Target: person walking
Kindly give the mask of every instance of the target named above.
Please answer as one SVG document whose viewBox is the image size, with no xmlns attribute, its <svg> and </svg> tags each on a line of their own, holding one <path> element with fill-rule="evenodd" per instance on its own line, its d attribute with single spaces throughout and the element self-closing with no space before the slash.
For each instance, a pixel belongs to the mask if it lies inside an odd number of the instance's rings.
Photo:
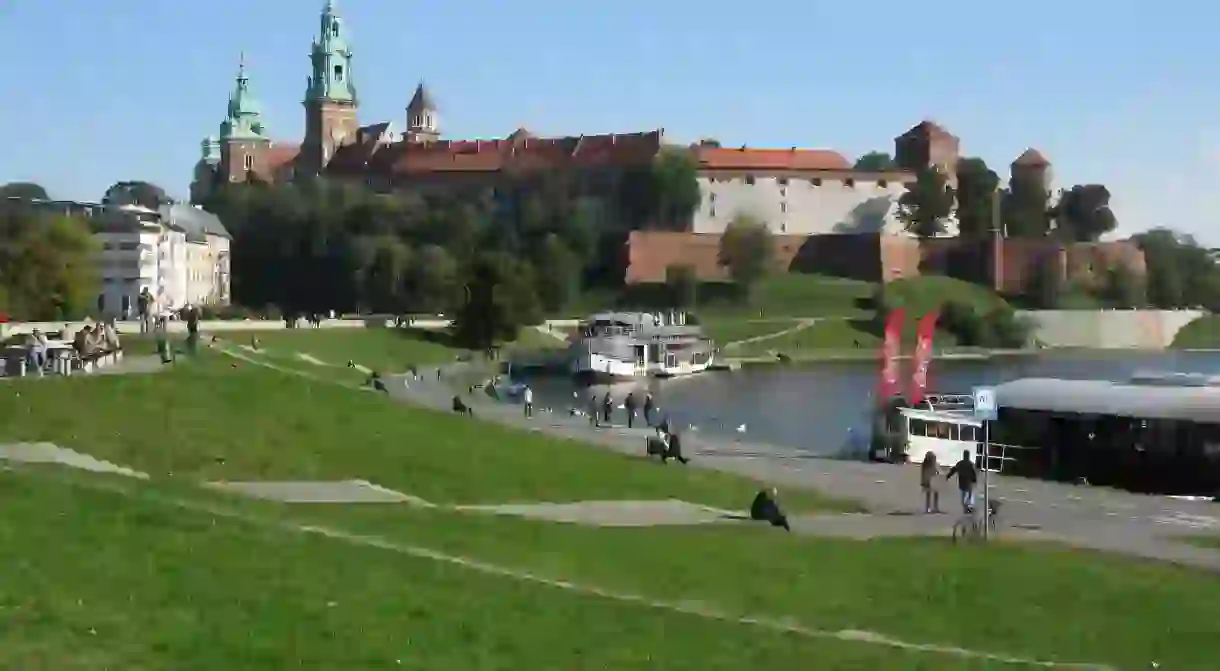
<svg viewBox="0 0 1220 671">
<path fill-rule="evenodd" d="M 624 404 L 627 415 L 627 424 L 628 428 L 633 428 L 634 419 L 637 403 L 634 392 L 630 392 L 625 399 Z"/>
<path fill-rule="evenodd" d="M 923 494 L 925 514 L 940 513 L 939 504 L 939 491 L 937 487 L 936 478 L 939 473 L 939 468 L 934 452 L 928 451 L 925 455 L 920 468 L 920 483 Z"/>
<path fill-rule="evenodd" d="M 652 415 L 654 408 L 654 401 L 651 393 L 647 392 L 645 398 L 643 408 L 643 416 L 645 421 L 648 426 L 652 426 Z"/>
<path fill-rule="evenodd" d="M 610 392 L 608 390 L 603 399 L 602 416 L 602 420 L 607 424 L 611 424 L 611 419 L 613 407 L 613 398 Z"/>
<path fill-rule="evenodd" d="M 524 414 L 526 418 L 531 418 L 533 414 L 533 392 L 530 386 L 526 385 L 523 389 L 522 393 L 522 397 L 524 408 Z"/>
<path fill-rule="evenodd" d="M 954 475 L 957 475 L 962 508 L 964 514 L 974 513 L 974 491 L 977 480 L 977 472 L 970 450 L 963 450 L 962 459 L 953 466 L 946 475 L 946 480 L 952 479 Z"/>
</svg>

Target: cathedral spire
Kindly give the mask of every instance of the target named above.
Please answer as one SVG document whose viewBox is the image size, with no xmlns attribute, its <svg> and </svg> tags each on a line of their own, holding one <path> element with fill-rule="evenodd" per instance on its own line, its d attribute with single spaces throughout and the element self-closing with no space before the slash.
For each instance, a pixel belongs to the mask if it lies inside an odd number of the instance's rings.
<svg viewBox="0 0 1220 671">
<path fill-rule="evenodd" d="M 351 67 L 352 52 L 348 43 L 345 23 L 335 9 L 333 0 L 327 1 L 320 15 L 319 33 L 312 46 L 311 58 L 312 72 L 307 84 L 306 101 L 327 101 L 357 105 L 357 97 Z"/>
<path fill-rule="evenodd" d="M 246 72 L 243 52 L 239 59 L 239 66 L 233 90 L 229 97 L 225 121 L 221 125 L 220 139 L 264 139 L 265 129 L 262 122 L 259 106 L 250 89 L 249 78 Z"/>
</svg>

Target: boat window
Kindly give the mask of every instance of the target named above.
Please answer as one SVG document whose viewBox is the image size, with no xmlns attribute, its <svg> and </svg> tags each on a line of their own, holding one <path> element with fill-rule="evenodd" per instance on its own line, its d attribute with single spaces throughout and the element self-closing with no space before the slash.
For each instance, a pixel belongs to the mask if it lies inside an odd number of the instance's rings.
<svg viewBox="0 0 1220 671">
<path fill-rule="evenodd" d="M 912 419 L 910 422 L 909 434 L 915 436 L 928 436 L 928 425 L 929 423 L 924 420 L 916 419 Z"/>
<path fill-rule="evenodd" d="M 963 425 L 959 427 L 961 434 L 960 440 L 964 441 L 977 442 L 978 438 L 977 437 L 976 427 L 967 425 Z"/>
</svg>

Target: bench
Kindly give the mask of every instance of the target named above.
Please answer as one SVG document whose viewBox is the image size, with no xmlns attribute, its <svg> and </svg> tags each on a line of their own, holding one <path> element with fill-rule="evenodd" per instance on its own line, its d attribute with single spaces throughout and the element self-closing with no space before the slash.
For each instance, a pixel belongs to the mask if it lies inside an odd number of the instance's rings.
<svg viewBox="0 0 1220 671">
<path fill-rule="evenodd" d="M 81 370 L 87 373 L 92 373 L 102 369 L 110 367 L 120 362 L 124 356 L 121 347 L 113 350 L 101 350 L 93 352 L 87 355 L 80 355 L 78 358 Z"/>
</svg>

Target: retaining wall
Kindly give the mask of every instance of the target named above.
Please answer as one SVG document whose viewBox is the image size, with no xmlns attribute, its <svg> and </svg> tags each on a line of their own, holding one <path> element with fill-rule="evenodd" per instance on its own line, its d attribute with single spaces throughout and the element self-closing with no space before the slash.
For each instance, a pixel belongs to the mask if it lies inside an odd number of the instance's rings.
<svg viewBox="0 0 1220 671">
<path fill-rule="evenodd" d="M 1094 311 L 1072 310 L 1049 310 L 1045 311 L 1022 311 L 1018 313 L 1034 325 L 1033 337 L 1050 347 L 1072 347 L 1112 349 L 1128 348 L 1163 349 L 1169 346 L 1180 329 L 1205 313 L 1195 310 L 1160 311 L 1156 310 L 1108 310 Z"/>
</svg>

